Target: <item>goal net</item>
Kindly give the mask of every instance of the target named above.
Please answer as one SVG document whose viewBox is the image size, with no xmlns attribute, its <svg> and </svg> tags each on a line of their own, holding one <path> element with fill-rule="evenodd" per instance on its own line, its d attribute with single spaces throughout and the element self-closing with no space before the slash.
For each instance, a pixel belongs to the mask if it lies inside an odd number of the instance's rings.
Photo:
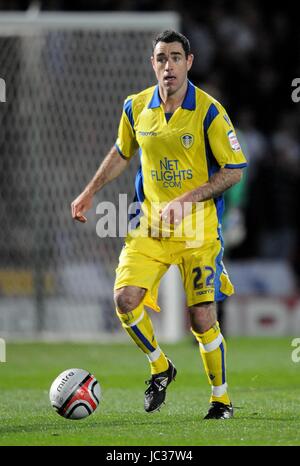
<svg viewBox="0 0 300 466">
<path fill-rule="evenodd" d="M 167 28 L 179 28 L 179 18 L 172 12 L 155 14 L 41 14 L 35 17 L 6 14 L 0 19 L 0 77 L 6 83 L 6 102 L 0 102 L 1 144 L 0 171 L 1 181 L 0 228 L 0 332 L 3 337 L 91 338 L 102 339 L 123 333 L 114 312 L 112 292 L 116 266 L 124 238 L 99 238 L 96 233 L 96 204 L 102 200 L 111 201 L 118 207 L 119 193 L 129 193 L 129 200 L 133 199 L 134 179 L 138 161 L 132 161 L 129 170 L 99 193 L 86 225 L 71 221 L 70 203 L 81 191 L 94 173 L 116 138 L 118 124 L 125 97 L 153 84 L 154 77 L 150 62 L 151 42 L 156 33 Z M 175 325 L 172 331 L 167 312 L 160 326 L 162 334 L 167 326 L 171 330 L 170 338 L 176 339 L 178 331 Z"/>
</svg>

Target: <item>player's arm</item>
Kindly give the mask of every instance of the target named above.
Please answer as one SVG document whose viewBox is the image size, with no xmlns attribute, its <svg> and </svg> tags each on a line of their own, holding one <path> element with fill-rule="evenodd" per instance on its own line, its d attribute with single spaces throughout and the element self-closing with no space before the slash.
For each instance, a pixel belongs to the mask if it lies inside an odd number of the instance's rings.
<svg viewBox="0 0 300 466">
<path fill-rule="evenodd" d="M 227 168 L 220 168 L 220 170 L 211 176 L 208 182 L 197 188 L 189 192 L 185 193 L 186 194 L 181 197 L 184 198 L 184 202 L 201 202 L 218 197 L 223 194 L 226 190 L 234 185 L 239 182 L 242 178 L 242 169 L 240 168 L 233 169 Z"/>
<path fill-rule="evenodd" d="M 89 210 L 92 206 L 93 197 L 96 192 L 102 189 L 104 185 L 116 178 L 123 172 L 129 163 L 129 161 L 121 157 L 115 145 L 113 146 L 101 164 L 94 176 L 79 196 L 72 202 L 71 206 L 72 218 L 84 223 L 88 220 L 83 214 Z"/>
<path fill-rule="evenodd" d="M 242 177 L 242 169 L 236 168 L 237 169 L 224 168 L 220 168 L 220 170 L 211 176 L 207 182 L 201 186 L 185 193 L 179 197 L 176 198 L 168 204 L 161 212 L 161 218 L 171 223 L 181 223 L 183 216 L 188 214 L 192 207 L 192 203 L 201 202 L 218 197 L 224 193 L 229 188 L 240 181 Z"/>
<path fill-rule="evenodd" d="M 92 179 L 88 184 L 84 190 L 71 204 L 72 216 L 75 219 L 85 223 L 87 220 L 83 214 L 91 208 L 94 194 L 103 188 L 103 186 L 117 177 L 123 172 L 128 165 L 130 159 L 136 151 L 138 146 L 135 136 L 132 102 L 133 96 L 129 96 L 125 101 L 122 114 L 119 125 L 117 142 L 111 149 L 103 161 Z"/>
<path fill-rule="evenodd" d="M 183 211 L 182 206 L 187 202 L 191 210 L 192 203 L 203 202 L 220 196 L 228 189 L 240 181 L 242 177 L 242 170 L 247 164 L 246 160 L 236 136 L 233 126 L 228 116 L 222 106 L 216 103 L 210 106 L 204 121 L 204 127 L 209 143 L 210 148 L 215 160 L 219 167 L 218 171 L 211 175 L 206 183 L 193 190 L 192 190 L 177 198 L 172 202 L 168 204 L 162 213 L 162 218 L 172 218 L 170 210 L 176 211 L 173 207 L 174 201 L 182 207 L 177 210 L 179 213 L 179 218 L 175 218 L 174 222 L 181 222 L 183 213 L 180 217 L 180 211 Z M 189 209 L 185 208 L 185 215 L 189 214 Z"/>
<path fill-rule="evenodd" d="M 218 171 L 209 177 L 208 182 L 191 192 L 188 197 L 190 202 L 201 202 L 218 197 L 223 194 L 226 190 L 239 182 L 242 178 L 242 169 L 248 165 L 238 140 L 232 123 L 224 109 L 220 104 L 212 104 L 209 108 L 205 120 L 207 120 L 206 131 L 211 151 L 219 167 Z"/>
</svg>

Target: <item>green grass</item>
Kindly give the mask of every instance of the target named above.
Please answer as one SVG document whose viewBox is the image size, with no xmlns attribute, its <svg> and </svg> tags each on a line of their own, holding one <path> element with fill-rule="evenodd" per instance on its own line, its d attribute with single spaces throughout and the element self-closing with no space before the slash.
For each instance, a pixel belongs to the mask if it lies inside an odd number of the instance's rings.
<svg viewBox="0 0 300 466">
<path fill-rule="evenodd" d="M 300 445 L 299 363 L 293 363 L 291 359 L 291 338 L 269 339 L 232 339 L 228 339 L 228 375 L 231 395 L 235 408 L 235 418 L 225 421 L 204 421 L 202 417 L 206 414 L 210 392 L 197 347 L 191 339 L 175 345 L 164 345 L 165 350 L 178 369 L 177 380 L 168 388 L 167 403 L 161 411 L 149 415 L 143 411 L 143 401 L 144 381 L 149 377 L 147 360 L 134 345 L 78 344 L 51 344 L 31 343 L 7 344 L 7 362 L 0 364 L 0 445 L 94 445 L 117 446 L 133 445 L 168 446 L 221 445 Z M 73 367 L 88 368 L 98 379 L 102 388 L 102 399 L 99 407 L 93 415 L 81 421 L 66 420 L 58 415 L 49 404 L 48 391 L 53 380 L 61 371 Z"/>
</svg>

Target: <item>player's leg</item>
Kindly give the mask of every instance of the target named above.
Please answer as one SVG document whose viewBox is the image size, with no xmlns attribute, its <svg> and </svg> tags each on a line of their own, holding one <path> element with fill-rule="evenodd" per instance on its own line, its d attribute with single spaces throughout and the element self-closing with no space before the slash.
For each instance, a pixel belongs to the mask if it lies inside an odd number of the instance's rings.
<svg viewBox="0 0 300 466">
<path fill-rule="evenodd" d="M 199 248 L 186 249 L 182 254 L 183 258 L 182 262 L 179 267 L 182 276 L 187 297 L 187 301 L 190 312 L 191 326 L 191 330 L 199 343 L 200 351 L 205 370 L 210 384 L 212 388 L 212 394 L 210 399 L 212 412 L 209 413 L 208 418 L 223 418 L 232 416 L 232 409 L 227 390 L 226 367 L 226 344 L 221 332 L 216 313 L 216 305 L 215 301 L 221 300 L 233 293 L 233 287 L 225 270 L 222 260 L 223 249 L 220 241 L 217 240 Z M 223 407 L 225 411 L 223 414 Z"/>
<path fill-rule="evenodd" d="M 148 313 L 145 308 L 143 302 L 146 293 L 146 289 L 135 286 L 126 286 L 115 290 L 114 297 L 118 316 L 121 322 L 123 327 L 137 345 L 146 355 L 150 363 L 151 370 L 151 374 L 156 374 L 164 371 L 168 369 L 168 361 L 165 355 L 158 345 L 155 335 L 153 325 Z"/>
<path fill-rule="evenodd" d="M 148 382 L 149 386 L 145 393 L 144 408 L 148 413 L 159 409 L 165 399 L 167 386 L 175 378 L 176 370 L 173 364 L 166 356 L 159 346 L 156 338 L 151 320 L 145 306 L 152 308 L 159 311 L 157 304 L 157 292 L 160 280 L 169 267 L 167 263 L 156 259 L 162 257 L 164 252 L 160 247 L 160 242 L 149 238 L 126 239 L 126 246 L 122 251 L 116 273 L 115 292 L 115 300 L 118 316 L 124 328 L 134 341 L 145 354 L 149 361 L 151 369 L 151 378 Z"/>
<path fill-rule="evenodd" d="M 212 392 L 210 400 L 211 406 L 210 410 L 206 418 L 227 418 L 232 417 L 233 412 L 227 389 L 226 364 L 226 343 L 220 329 L 216 314 L 216 302 L 203 302 L 189 307 L 189 311 L 192 331 L 199 344 L 200 353 Z"/>
</svg>

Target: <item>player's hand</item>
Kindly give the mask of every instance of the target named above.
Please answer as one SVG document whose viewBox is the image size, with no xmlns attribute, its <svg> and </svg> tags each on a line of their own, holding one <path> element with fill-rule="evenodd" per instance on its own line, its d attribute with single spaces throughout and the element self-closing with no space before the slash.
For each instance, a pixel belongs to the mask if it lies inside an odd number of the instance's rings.
<svg viewBox="0 0 300 466">
<path fill-rule="evenodd" d="M 87 223 L 87 219 L 83 214 L 87 211 L 92 207 L 93 195 L 87 191 L 83 191 L 71 204 L 71 208 L 72 218 L 79 221 L 83 223 Z"/>
<path fill-rule="evenodd" d="M 185 216 L 186 216 L 191 212 L 192 208 L 192 203 L 187 201 L 185 196 L 181 196 L 168 203 L 164 208 L 165 209 L 160 210 L 160 219 L 164 222 L 176 226 L 180 224 Z"/>
</svg>

